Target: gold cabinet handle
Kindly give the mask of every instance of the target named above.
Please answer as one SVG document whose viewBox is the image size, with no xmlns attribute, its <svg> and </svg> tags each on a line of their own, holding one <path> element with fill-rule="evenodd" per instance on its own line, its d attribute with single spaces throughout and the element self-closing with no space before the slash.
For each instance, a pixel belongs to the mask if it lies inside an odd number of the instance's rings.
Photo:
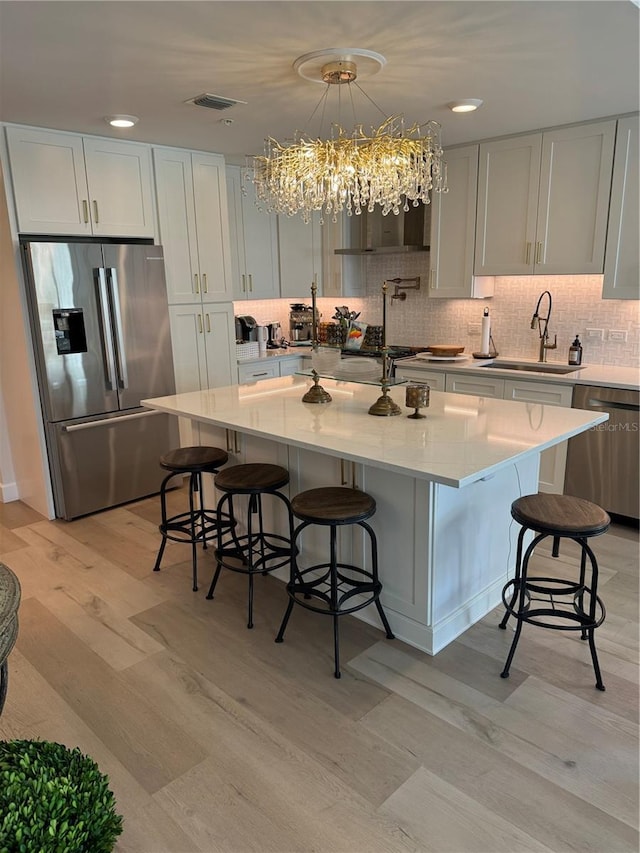
<svg viewBox="0 0 640 853">
<path fill-rule="evenodd" d="M 341 485 L 347 485 L 348 483 L 347 477 L 345 475 L 345 461 L 346 460 L 342 459 L 340 460 L 340 464 L 341 474 L 340 472 Z"/>
<path fill-rule="evenodd" d="M 83 199 L 82 201 L 83 215 L 84 223 L 88 225 L 89 219 L 88 203 L 87 200 Z"/>
<path fill-rule="evenodd" d="M 543 243 L 541 242 L 537 242 L 536 244 L 536 248 L 535 263 L 539 265 L 542 261 L 541 260 Z"/>
<path fill-rule="evenodd" d="M 194 274 L 195 293 L 198 294 L 200 293 L 199 278 L 198 274 Z"/>
<path fill-rule="evenodd" d="M 206 316 L 206 328 L 207 334 L 211 332 L 210 320 L 210 316 L 208 312 L 205 316 Z"/>
<path fill-rule="evenodd" d="M 243 293 L 246 292 L 246 275 L 242 273 L 241 278 L 241 289 Z"/>
<path fill-rule="evenodd" d="M 202 276 L 203 291 L 204 293 L 208 293 L 207 277 L 206 273 L 203 273 Z"/>
<path fill-rule="evenodd" d="M 250 274 L 248 275 L 249 287 L 249 292 L 251 292 L 253 291 L 252 280 L 252 274 Z"/>
<path fill-rule="evenodd" d="M 234 452 L 238 455 L 241 451 L 239 433 L 236 431 L 233 432 L 234 438 Z"/>
<path fill-rule="evenodd" d="M 198 314 L 198 325 L 199 333 L 202 334 L 203 332 L 202 314 Z"/>
<path fill-rule="evenodd" d="M 530 264 L 531 252 L 532 243 L 527 241 L 526 246 L 526 251 L 525 264 L 528 265 Z"/>
<path fill-rule="evenodd" d="M 351 469 L 352 473 L 351 476 L 352 482 L 352 486 L 353 490 L 358 488 L 356 481 L 356 464 L 353 460 L 351 463 Z"/>
<path fill-rule="evenodd" d="M 226 449 L 229 453 L 233 452 L 233 447 L 231 439 L 231 432 L 229 429 L 225 429 L 226 443 Z"/>
<path fill-rule="evenodd" d="M 99 224 L 99 217 L 97 201 L 94 198 L 93 202 L 94 212 L 94 220 L 95 224 Z"/>
<path fill-rule="evenodd" d="M 435 286 L 435 271 L 434 269 L 430 269 L 429 276 L 429 285 L 430 289 L 436 289 Z"/>
</svg>

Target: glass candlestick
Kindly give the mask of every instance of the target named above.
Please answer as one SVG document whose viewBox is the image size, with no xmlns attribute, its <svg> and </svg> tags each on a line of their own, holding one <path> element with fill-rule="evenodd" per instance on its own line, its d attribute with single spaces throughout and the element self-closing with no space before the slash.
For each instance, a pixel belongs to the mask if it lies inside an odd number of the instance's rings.
<svg viewBox="0 0 640 853">
<path fill-rule="evenodd" d="M 419 409 L 429 406 L 430 392 L 430 388 L 427 384 L 414 383 L 406 386 L 405 403 L 406 406 L 414 409 L 414 412 L 407 417 L 414 419 L 421 419 L 427 416 L 420 414 Z"/>
</svg>

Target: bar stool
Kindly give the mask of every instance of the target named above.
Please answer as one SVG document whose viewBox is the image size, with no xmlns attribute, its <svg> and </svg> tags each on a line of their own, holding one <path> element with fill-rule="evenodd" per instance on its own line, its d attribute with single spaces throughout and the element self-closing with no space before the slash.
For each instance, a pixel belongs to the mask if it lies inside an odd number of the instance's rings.
<svg viewBox="0 0 640 853">
<path fill-rule="evenodd" d="M 229 529 L 234 523 L 229 517 L 218 518 L 215 510 L 205 508 L 203 500 L 202 481 L 202 474 L 216 474 L 228 460 L 227 452 L 217 447 L 205 446 L 175 448 L 160 458 L 160 466 L 170 472 L 163 480 L 160 488 L 161 510 L 161 522 L 159 526 L 162 540 L 153 571 L 159 571 L 167 540 L 191 544 L 192 548 L 192 563 L 193 591 L 198 591 L 197 576 L 197 545 L 201 542 L 205 550 L 207 547 L 207 540 L 214 537 L 220 524 L 225 529 Z M 177 475 L 189 475 L 189 510 L 167 517 L 166 493 L 169 482 Z M 196 494 L 199 498 L 196 506 Z"/>
<path fill-rule="evenodd" d="M 389 640 L 394 637 L 379 599 L 382 587 L 378 577 L 377 542 L 375 532 L 365 521 L 376 513 L 376 502 L 370 495 L 355 489 L 337 486 L 330 486 L 311 489 L 300 493 L 293 498 L 291 504 L 294 516 L 302 521 L 295 530 L 293 541 L 295 546 L 299 536 L 309 525 L 327 526 L 330 530 L 330 560 L 300 571 L 297 564 L 297 547 L 292 558 L 290 580 L 287 586 L 289 602 L 275 642 L 282 643 L 285 630 L 294 605 L 298 604 L 309 610 L 331 616 L 333 620 L 334 644 L 334 677 L 340 679 L 339 638 L 338 618 L 353 613 L 374 602 Z M 371 557 L 371 571 L 338 561 L 337 552 L 337 527 L 356 524 L 368 533 Z M 354 600 L 355 596 L 364 596 L 365 600 Z"/>
<path fill-rule="evenodd" d="M 212 599 L 222 568 L 248 575 L 248 615 L 247 628 L 253 628 L 253 614 L 254 574 L 266 574 L 290 563 L 292 553 L 293 523 L 290 501 L 280 490 L 289 483 L 289 472 L 282 466 L 266 463 L 246 463 L 230 467 L 217 474 L 214 481 L 216 488 L 223 493 L 217 504 L 218 530 L 218 543 L 215 551 L 216 569 L 206 598 Z M 263 514 L 263 500 L 267 495 L 277 499 L 285 506 L 289 536 L 284 536 L 265 530 Z M 228 518 L 237 520 L 233 500 L 241 496 L 248 496 L 246 534 L 238 536 L 234 525 L 225 524 L 224 520 Z M 257 515 L 257 525 L 253 519 Z"/>
<path fill-rule="evenodd" d="M 0 716 L 5 704 L 8 687 L 8 657 L 15 644 L 18 632 L 18 611 L 21 595 L 20 584 L 15 574 L 5 565 L 0 562 Z"/>
<path fill-rule="evenodd" d="M 501 677 L 507 678 L 524 622 L 554 630 L 581 631 L 581 639 L 588 640 L 598 689 L 604 691 L 594 638 L 594 631 L 604 621 L 606 613 L 604 604 L 597 594 L 598 567 L 595 555 L 587 543 L 587 539 L 603 534 L 610 526 L 610 517 L 602 508 L 586 500 L 566 495 L 536 494 L 521 497 L 512 503 L 511 515 L 521 526 L 517 544 L 515 577 L 504 586 L 502 596 L 506 611 L 499 627 L 505 630 L 509 617 L 513 615 L 517 623 L 513 640 Z M 547 537 L 553 537 L 552 556 L 559 557 L 560 539 L 571 539 L 581 547 L 581 559 L 578 580 L 528 576 L 529 559 L 537 545 Z M 523 538 L 529 529 L 537 534 L 528 546 L 522 559 Z M 586 565 L 588 556 L 591 568 L 590 586 L 587 586 Z"/>
</svg>

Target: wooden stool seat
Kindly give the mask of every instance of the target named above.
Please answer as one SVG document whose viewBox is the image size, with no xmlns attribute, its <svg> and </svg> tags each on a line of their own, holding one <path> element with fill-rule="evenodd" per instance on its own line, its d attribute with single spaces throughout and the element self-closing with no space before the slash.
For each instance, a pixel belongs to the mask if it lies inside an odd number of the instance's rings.
<svg viewBox="0 0 640 853">
<path fill-rule="evenodd" d="M 610 524 L 610 517 L 603 509 L 589 501 L 572 496 L 549 494 L 537 494 L 519 497 L 511 506 L 511 517 L 521 525 L 517 546 L 515 576 L 504 587 L 501 593 L 506 612 L 498 627 L 505 629 L 510 615 L 516 619 L 516 630 L 501 677 L 507 678 L 524 622 L 553 630 L 581 632 L 581 638 L 588 641 L 598 689 L 604 691 L 593 632 L 604 620 L 606 613 L 604 604 L 597 593 L 598 579 L 598 565 L 594 554 L 588 544 L 588 539 L 605 533 Z M 549 536 L 553 538 L 551 557 L 558 558 L 561 539 L 571 539 L 581 547 L 579 577 L 570 579 L 551 577 L 533 577 L 528 575 L 529 560 L 538 544 Z M 529 530 L 536 534 L 523 554 L 523 539 Z M 586 567 L 588 557 L 591 568 L 591 578 L 588 586 Z"/>
<path fill-rule="evenodd" d="M 216 507 L 220 526 L 215 553 L 216 567 L 206 598 L 213 599 L 222 568 L 248 575 L 248 611 L 247 628 L 253 628 L 254 575 L 259 574 L 265 575 L 290 563 L 293 533 L 293 518 L 288 497 L 279 491 L 289 483 L 289 471 L 280 465 L 266 463 L 245 463 L 232 466 L 217 473 L 214 482 L 216 487 L 222 494 Z M 286 537 L 268 530 L 263 517 L 263 500 L 267 496 L 272 504 L 281 503 L 284 507 L 288 529 Z M 248 497 L 246 512 L 246 533 L 239 535 L 236 529 L 238 518 L 234 498 Z M 225 531 L 223 521 L 227 517 L 233 520 L 233 525 Z"/>
<path fill-rule="evenodd" d="M 296 495 L 292 500 L 292 509 L 295 515 L 302 520 L 317 524 L 353 524 L 371 517 L 376 512 L 376 502 L 371 496 L 361 491 L 337 486 L 311 489 Z"/>
<path fill-rule="evenodd" d="M 257 494 L 261 492 L 280 489 L 289 482 L 289 474 L 286 468 L 278 465 L 266 463 L 247 463 L 233 466 L 218 473 L 215 479 L 216 488 L 223 491 L 231 491 L 241 494 Z"/>
<path fill-rule="evenodd" d="M 15 644 L 18 632 L 18 611 L 21 595 L 20 584 L 15 574 L 5 565 L 0 562 L 0 715 L 2 712 L 6 698 L 8 686 L 8 657 Z"/>
<path fill-rule="evenodd" d="M 513 502 L 511 509 L 512 517 L 519 523 L 531 529 L 551 535 L 572 536 L 597 536 L 606 531 L 610 524 L 610 517 L 603 509 L 587 500 L 572 496 L 549 494 L 536 494 L 522 497 Z"/>
<path fill-rule="evenodd" d="M 294 531 L 290 579 L 287 585 L 288 605 L 275 641 L 281 644 L 294 604 L 298 604 L 305 609 L 332 617 L 334 637 L 334 677 L 340 679 L 339 635 L 338 618 L 353 613 L 371 604 L 375 604 L 388 639 L 395 638 L 379 599 L 382 588 L 378 575 L 377 540 L 373 528 L 365 521 L 376 512 L 376 503 L 373 497 L 359 490 L 337 486 L 329 486 L 307 490 L 295 496 L 291 503 L 293 513 L 301 522 Z M 338 560 L 337 528 L 344 525 L 357 525 L 368 534 L 370 546 L 370 570 Z M 296 541 L 309 525 L 323 525 L 329 527 L 329 560 L 303 569 L 298 566 Z"/>
<path fill-rule="evenodd" d="M 200 542 L 206 551 L 208 539 L 212 539 L 218 531 L 218 526 L 228 529 L 233 526 L 233 520 L 227 516 L 219 518 L 215 510 L 206 508 L 203 501 L 202 474 L 216 474 L 221 466 L 228 462 L 228 453 L 223 449 L 212 446 L 191 446 L 172 449 L 160 457 L 160 466 L 169 472 L 163 480 L 160 488 L 161 510 L 161 521 L 159 528 L 162 538 L 153 571 L 158 572 L 168 540 L 189 544 L 192 548 L 192 591 L 198 591 L 197 572 L 197 546 Z M 189 475 L 188 509 L 172 516 L 167 515 L 166 492 L 172 480 L 179 475 Z"/>
<path fill-rule="evenodd" d="M 160 457 L 160 464 L 162 468 L 177 473 L 213 472 L 228 462 L 228 453 L 220 448 L 209 446 L 193 446 L 174 449 Z"/>
</svg>

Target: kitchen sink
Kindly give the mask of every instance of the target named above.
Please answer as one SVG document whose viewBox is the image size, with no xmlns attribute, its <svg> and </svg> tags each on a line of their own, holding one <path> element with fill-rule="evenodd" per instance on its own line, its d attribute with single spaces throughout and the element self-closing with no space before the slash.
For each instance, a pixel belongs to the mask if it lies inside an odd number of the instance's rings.
<svg viewBox="0 0 640 853">
<path fill-rule="evenodd" d="M 482 365 L 482 367 L 509 370 L 543 373 L 558 375 L 564 375 L 583 369 L 579 366 L 568 366 L 559 364 L 545 363 L 524 362 L 501 360 L 496 360 L 489 364 Z"/>
</svg>

